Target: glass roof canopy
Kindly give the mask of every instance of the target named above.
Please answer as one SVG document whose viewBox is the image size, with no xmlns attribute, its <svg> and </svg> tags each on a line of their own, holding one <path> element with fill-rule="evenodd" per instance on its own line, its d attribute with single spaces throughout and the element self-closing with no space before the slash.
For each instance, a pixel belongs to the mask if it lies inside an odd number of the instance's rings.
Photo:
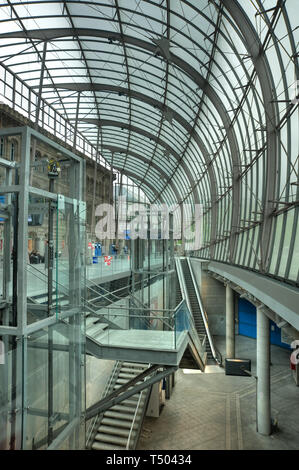
<svg viewBox="0 0 299 470">
<path fill-rule="evenodd" d="M 298 266 L 289 252 L 299 242 L 298 219 L 298 104 L 295 85 L 298 78 L 298 41 L 297 0 L 189 0 L 11 1 L 7 0 L 0 5 L 0 63 L 35 96 L 66 120 L 72 130 L 75 142 L 84 138 L 114 168 L 125 174 L 139 184 L 152 202 L 204 204 L 204 244 L 199 256 L 240 265 L 298 283 Z"/>
</svg>

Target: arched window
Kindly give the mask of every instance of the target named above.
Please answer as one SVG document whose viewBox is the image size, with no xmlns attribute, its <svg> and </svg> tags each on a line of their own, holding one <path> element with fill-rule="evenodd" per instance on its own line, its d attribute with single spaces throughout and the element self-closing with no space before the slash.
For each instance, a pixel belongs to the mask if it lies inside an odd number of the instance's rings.
<svg viewBox="0 0 299 470">
<path fill-rule="evenodd" d="M 17 142 L 16 140 L 12 140 L 11 142 L 10 149 L 10 159 L 11 161 L 15 161 L 17 153 Z"/>
</svg>

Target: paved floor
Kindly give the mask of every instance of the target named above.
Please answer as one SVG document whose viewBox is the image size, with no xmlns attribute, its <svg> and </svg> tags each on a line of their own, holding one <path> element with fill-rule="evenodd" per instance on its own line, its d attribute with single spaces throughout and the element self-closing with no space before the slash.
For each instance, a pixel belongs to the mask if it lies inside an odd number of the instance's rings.
<svg viewBox="0 0 299 470">
<path fill-rule="evenodd" d="M 237 377 L 225 376 L 224 372 L 213 373 L 212 368 L 208 374 L 194 373 L 185 373 L 182 369 L 176 373 L 176 383 L 171 397 L 163 408 L 159 418 L 150 418 L 146 416 L 137 449 L 162 450 L 252 450 L 260 449 L 275 450 L 299 449 L 299 387 L 296 387 L 289 365 L 289 352 L 273 345 L 271 349 L 272 417 L 278 420 L 278 429 L 269 437 L 262 436 L 256 433 L 256 406 L 255 379 L 250 377 Z M 248 358 L 252 360 L 252 373 L 256 372 L 256 340 L 239 336 L 236 339 L 236 350 L 238 358 Z M 224 337 L 216 337 L 216 345 L 223 353 L 225 348 Z"/>
</svg>

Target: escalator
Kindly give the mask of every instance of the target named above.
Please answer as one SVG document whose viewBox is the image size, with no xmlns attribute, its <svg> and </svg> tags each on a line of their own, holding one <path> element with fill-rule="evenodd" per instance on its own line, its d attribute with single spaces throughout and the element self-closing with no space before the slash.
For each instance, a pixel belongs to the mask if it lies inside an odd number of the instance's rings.
<svg viewBox="0 0 299 470">
<path fill-rule="evenodd" d="M 205 344 L 208 363 L 221 365 L 222 361 L 221 355 L 216 349 L 213 342 L 213 339 L 210 333 L 207 320 L 204 312 L 197 285 L 194 279 L 191 266 L 189 261 L 186 257 L 179 260 L 183 279 L 180 279 L 181 287 L 183 293 L 183 297 L 186 297 L 186 300 L 194 319 L 196 330 L 201 341 L 205 339 Z"/>
</svg>

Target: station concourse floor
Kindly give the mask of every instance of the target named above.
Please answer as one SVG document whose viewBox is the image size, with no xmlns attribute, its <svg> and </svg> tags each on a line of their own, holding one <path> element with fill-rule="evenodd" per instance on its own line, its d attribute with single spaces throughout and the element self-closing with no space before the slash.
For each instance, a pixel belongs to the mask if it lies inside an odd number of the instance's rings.
<svg viewBox="0 0 299 470">
<path fill-rule="evenodd" d="M 146 417 L 143 426 L 136 450 L 299 450 L 299 389 L 296 385 L 290 367 L 290 351 L 271 345 L 271 408 L 272 418 L 277 420 L 278 426 L 271 436 L 262 436 L 256 432 L 256 380 L 252 377 L 241 377 L 225 376 L 223 368 L 213 374 L 214 366 L 210 368 L 211 373 L 186 373 L 181 369 L 177 370 L 175 382 L 171 397 L 163 407 L 159 418 Z M 236 358 L 251 359 L 252 363 L 252 374 L 256 373 L 256 340 L 241 336 L 236 336 Z M 225 336 L 215 336 L 215 344 L 224 356 L 225 350 Z"/>
</svg>

